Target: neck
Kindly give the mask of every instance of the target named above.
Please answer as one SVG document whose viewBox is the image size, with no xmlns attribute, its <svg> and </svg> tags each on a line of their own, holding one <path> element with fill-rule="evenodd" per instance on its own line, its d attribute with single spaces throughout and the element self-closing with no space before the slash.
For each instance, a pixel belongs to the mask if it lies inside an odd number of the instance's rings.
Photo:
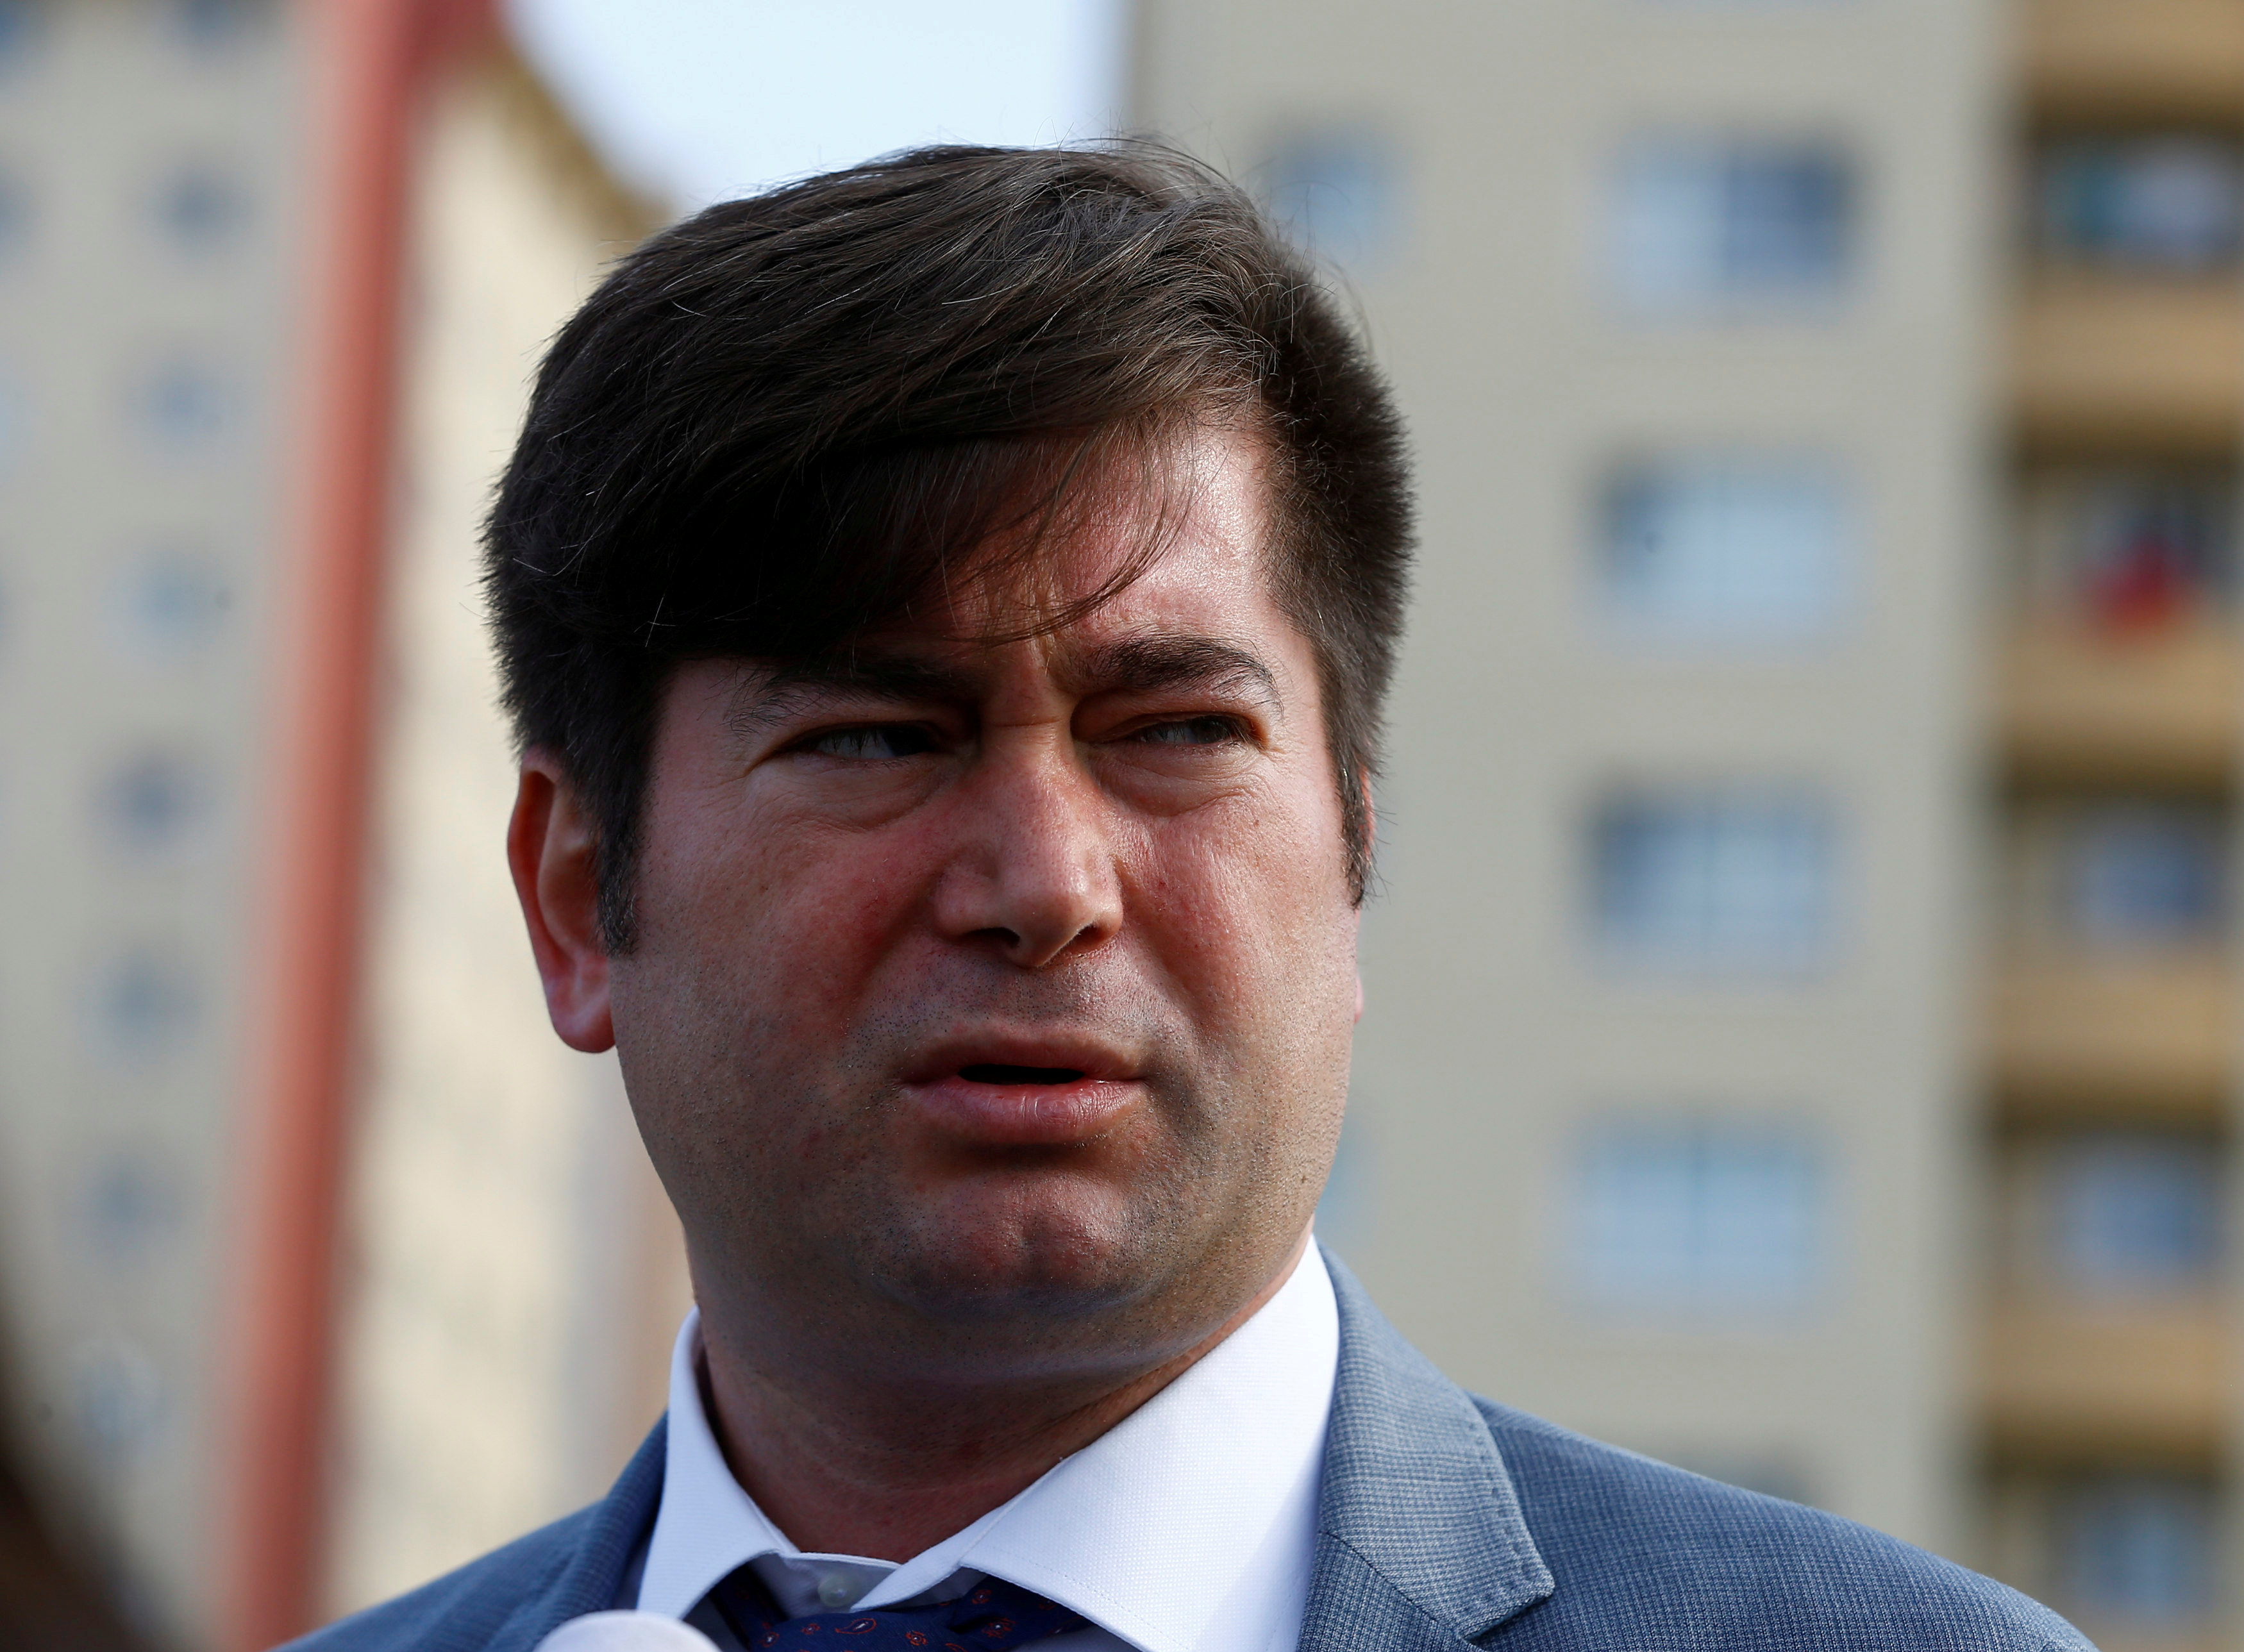
<svg viewBox="0 0 2244 1652">
<path fill-rule="evenodd" d="M 768 1517 L 801 1550 L 902 1562 L 939 1542 L 1016 1496 L 1064 1459 L 1105 1434 L 1219 1345 L 1278 1292 L 1297 1266 L 1309 1240 L 1306 1230 L 1278 1270 L 1252 1298 L 1188 1348 L 1148 1365 L 1106 1371 L 1096 1377 L 1040 1378 L 938 1389 L 890 1380 L 871 1389 L 833 1383 L 828 1373 L 790 1382 L 783 1368 L 741 1357 L 744 1343 L 713 1332 L 705 1313 L 703 1398 L 731 1472 Z"/>
</svg>

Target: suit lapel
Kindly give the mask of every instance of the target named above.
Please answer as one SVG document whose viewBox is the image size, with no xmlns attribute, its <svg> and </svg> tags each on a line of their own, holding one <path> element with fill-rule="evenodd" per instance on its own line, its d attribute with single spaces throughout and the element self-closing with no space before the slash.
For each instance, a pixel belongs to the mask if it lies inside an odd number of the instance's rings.
<svg viewBox="0 0 2244 1652">
<path fill-rule="evenodd" d="M 1327 1252 L 1340 1311 L 1341 1345 L 1333 1413 L 1328 1434 L 1316 1554 L 1300 1652 L 1354 1652 L 1371 1645 L 1393 1652 L 1451 1652 L 1553 1592 L 1555 1585 L 1527 1530 L 1511 1481 L 1485 1422 L 1469 1398 L 1406 1342 L 1382 1316 L 1346 1268 Z"/>
<path fill-rule="evenodd" d="M 1326 1253 L 1340 1312 L 1340 1352 L 1332 1419 L 1328 1428 L 1315 1556 L 1300 1652 L 1453 1652 L 1552 1592 L 1555 1586 L 1529 1534 L 1509 1475 L 1484 1421 L 1469 1398 L 1400 1337 L 1339 1260 Z M 666 1427 L 659 1422 L 605 1498 L 591 1509 L 580 1535 L 494 1632 L 456 1643 L 442 1638 L 443 1652 L 528 1652 L 564 1621 L 615 1606 L 626 1566 L 653 1519 L 662 1490 Z"/>
<path fill-rule="evenodd" d="M 531 1589 L 519 1605 L 487 1640 L 479 1639 L 459 1652 L 531 1652 L 548 1633 L 570 1619 L 616 1607 L 625 1572 L 634 1551 L 652 1525 L 660 1497 L 666 1459 L 666 1418 L 658 1421 L 607 1495 L 594 1507 L 578 1541 L 558 1558 L 545 1581 Z"/>
</svg>

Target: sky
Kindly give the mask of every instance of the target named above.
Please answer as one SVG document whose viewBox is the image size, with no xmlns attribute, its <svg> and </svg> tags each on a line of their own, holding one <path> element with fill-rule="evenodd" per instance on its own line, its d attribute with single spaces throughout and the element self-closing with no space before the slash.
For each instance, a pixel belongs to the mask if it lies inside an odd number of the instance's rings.
<svg viewBox="0 0 2244 1652">
<path fill-rule="evenodd" d="M 518 45 L 621 178 L 680 212 L 914 144 L 936 141 L 1038 144 L 1105 135 L 1119 120 L 1125 57 L 1125 0 L 507 0 L 508 17 Z"/>
</svg>

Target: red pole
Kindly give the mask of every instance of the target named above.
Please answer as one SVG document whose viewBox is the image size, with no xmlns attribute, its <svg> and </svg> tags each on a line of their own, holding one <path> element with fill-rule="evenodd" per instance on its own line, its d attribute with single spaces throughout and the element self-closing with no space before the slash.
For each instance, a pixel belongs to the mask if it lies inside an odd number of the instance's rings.
<svg viewBox="0 0 2244 1652">
<path fill-rule="evenodd" d="M 399 316 L 415 91 L 436 48 L 486 7 L 452 0 L 297 0 L 309 40 L 309 252 L 296 435 L 294 551 L 282 595 L 271 831 L 262 893 L 261 992 L 253 997 L 238 1301 L 229 1350 L 233 1364 L 218 1643 L 230 1652 L 255 1652 L 313 1627 L 317 1619 L 326 1513 L 323 1476 L 334 1367 L 334 1271 L 343 1202 L 375 717 L 375 689 L 398 387 Z"/>
</svg>

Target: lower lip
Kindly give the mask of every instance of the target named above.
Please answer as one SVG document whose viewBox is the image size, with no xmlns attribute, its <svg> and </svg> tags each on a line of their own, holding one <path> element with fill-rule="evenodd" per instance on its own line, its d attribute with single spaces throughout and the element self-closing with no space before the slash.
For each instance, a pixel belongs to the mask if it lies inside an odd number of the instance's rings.
<svg viewBox="0 0 2244 1652">
<path fill-rule="evenodd" d="M 1139 1081 L 1085 1078 L 1058 1084 L 998 1084 L 972 1082 L 956 1075 L 905 1086 L 906 1093 L 938 1129 L 953 1136 L 990 1145 L 1065 1145 L 1082 1143 L 1111 1130 L 1140 1096 L 1144 1087 Z"/>
</svg>

